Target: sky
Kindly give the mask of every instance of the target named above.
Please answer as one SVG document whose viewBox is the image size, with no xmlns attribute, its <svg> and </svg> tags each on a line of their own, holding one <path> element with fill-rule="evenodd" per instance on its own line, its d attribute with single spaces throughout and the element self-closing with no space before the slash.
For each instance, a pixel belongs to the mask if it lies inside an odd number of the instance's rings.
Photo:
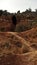
<svg viewBox="0 0 37 65">
<path fill-rule="evenodd" d="M 0 9 L 9 11 L 10 12 L 17 12 L 19 9 L 21 12 L 26 10 L 26 9 L 30 8 L 34 11 L 36 8 L 37 10 L 37 0 L 0 0 Z"/>
</svg>

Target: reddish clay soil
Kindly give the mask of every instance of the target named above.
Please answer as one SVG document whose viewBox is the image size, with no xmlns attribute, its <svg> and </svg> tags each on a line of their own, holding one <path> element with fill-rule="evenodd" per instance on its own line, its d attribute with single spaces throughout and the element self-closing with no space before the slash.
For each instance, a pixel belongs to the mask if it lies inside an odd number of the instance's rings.
<svg viewBox="0 0 37 65">
<path fill-rule="evenodd" d="M 36 45 L 31 46 L 30 44 L 33 44 L 27 40 L 23 37 L 22 38 L 23 34 L 24 34 L 24 35 L 32 33 L 33 34 L 35 32 L 31 33 L 33 32 L 28 33 L 26 32 L 21 32 L 21 33 L 20 37 L 19 34 L 15 32 L 0 32 L 0 65 L 37 65 L 37 45 L 35 46 Z M 33 30 L 34 31 L 34 30 L 37 31 L 37 28 L 34 29 L 34 27 L 31 31 Z M 30 31 L 30 30 L 29 29 L 29 31 Z M 37 33 L 36 32 L 36 34 L 37 34 Z M 18 35 L 17 36 L 17 34 L 18 34 Z"/>
</svg>

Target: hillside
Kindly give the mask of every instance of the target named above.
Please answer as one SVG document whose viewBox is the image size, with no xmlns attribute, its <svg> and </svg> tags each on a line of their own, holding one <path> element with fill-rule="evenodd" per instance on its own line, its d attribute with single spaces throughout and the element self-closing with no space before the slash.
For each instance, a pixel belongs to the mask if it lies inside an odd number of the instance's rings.
<svg viewBox="0 0 37 65">
<path fill-rule="evenodd" d="M 25 40 L 29 42 L 30 46 L 37 50 L 37 27 L 35 28 L 31 28 L 33 29 L 23 32 L 17 33 L 18 35 L 25 39 Z"/>
<path fill-rule="evenodd" d="M 0 65 L 37 65 L 37 11 L 33 12 L 35 11 L 30 11 L 28 10 L 24 12 L 20 13 L 19 11 L 16 13 L 10 13 L 5 10 L 6 11 L 0 10 Z"/>
<path fill-rule="evenodd" d="M 35 11 L 36 12 L 32 11 L 28 11 L 30 10 L 20 13 L 19 12 L 15 13 L 11 13 L 6 11 L 0 10 L 0 31 L 4 32 L 8 31 L 13 32 L 13 31 L 17 32 L 22 31 L 20 32 L 24 31 L 29 30 L 37 26 L 37 12 Z M 19 27 L 21 27 L 20 31 L 19 28 Z M 23 28 L 23 26 L 24 26 L 24 27 Z"/>
</svg>

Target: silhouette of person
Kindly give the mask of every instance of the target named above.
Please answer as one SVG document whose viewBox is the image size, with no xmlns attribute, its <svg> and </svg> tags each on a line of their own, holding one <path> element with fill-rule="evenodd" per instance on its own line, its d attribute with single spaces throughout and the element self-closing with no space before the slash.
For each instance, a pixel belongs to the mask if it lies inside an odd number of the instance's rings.
<svg viewBox="0 0 37 65">
<path fill-rule="evenodd" d="M 12 20 L 12 21 L 15 26 L 17 22 L 16 17 L 17 16 L 13 15 Z"/>
</svg>

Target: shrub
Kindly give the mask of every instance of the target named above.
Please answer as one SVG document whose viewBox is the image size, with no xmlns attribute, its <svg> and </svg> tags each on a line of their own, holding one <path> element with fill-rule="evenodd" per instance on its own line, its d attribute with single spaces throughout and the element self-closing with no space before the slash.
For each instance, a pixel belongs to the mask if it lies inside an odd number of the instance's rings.
<svg viewBox="0 0 37 65">
<path fill-rule="evenodd" d="M 25 25 L 21 24 L 21 25 L 18 24 L 15 29 L 15 32 L 22 32 L 27 30 L 30 29 L 30 25 Z"/>
<path fill-rule="evenodd" d="M 33 21 L 35 22 L 32 22 L 32 27 L 33 27 L 37 26 L 37 21 Z"/>
</svg>

